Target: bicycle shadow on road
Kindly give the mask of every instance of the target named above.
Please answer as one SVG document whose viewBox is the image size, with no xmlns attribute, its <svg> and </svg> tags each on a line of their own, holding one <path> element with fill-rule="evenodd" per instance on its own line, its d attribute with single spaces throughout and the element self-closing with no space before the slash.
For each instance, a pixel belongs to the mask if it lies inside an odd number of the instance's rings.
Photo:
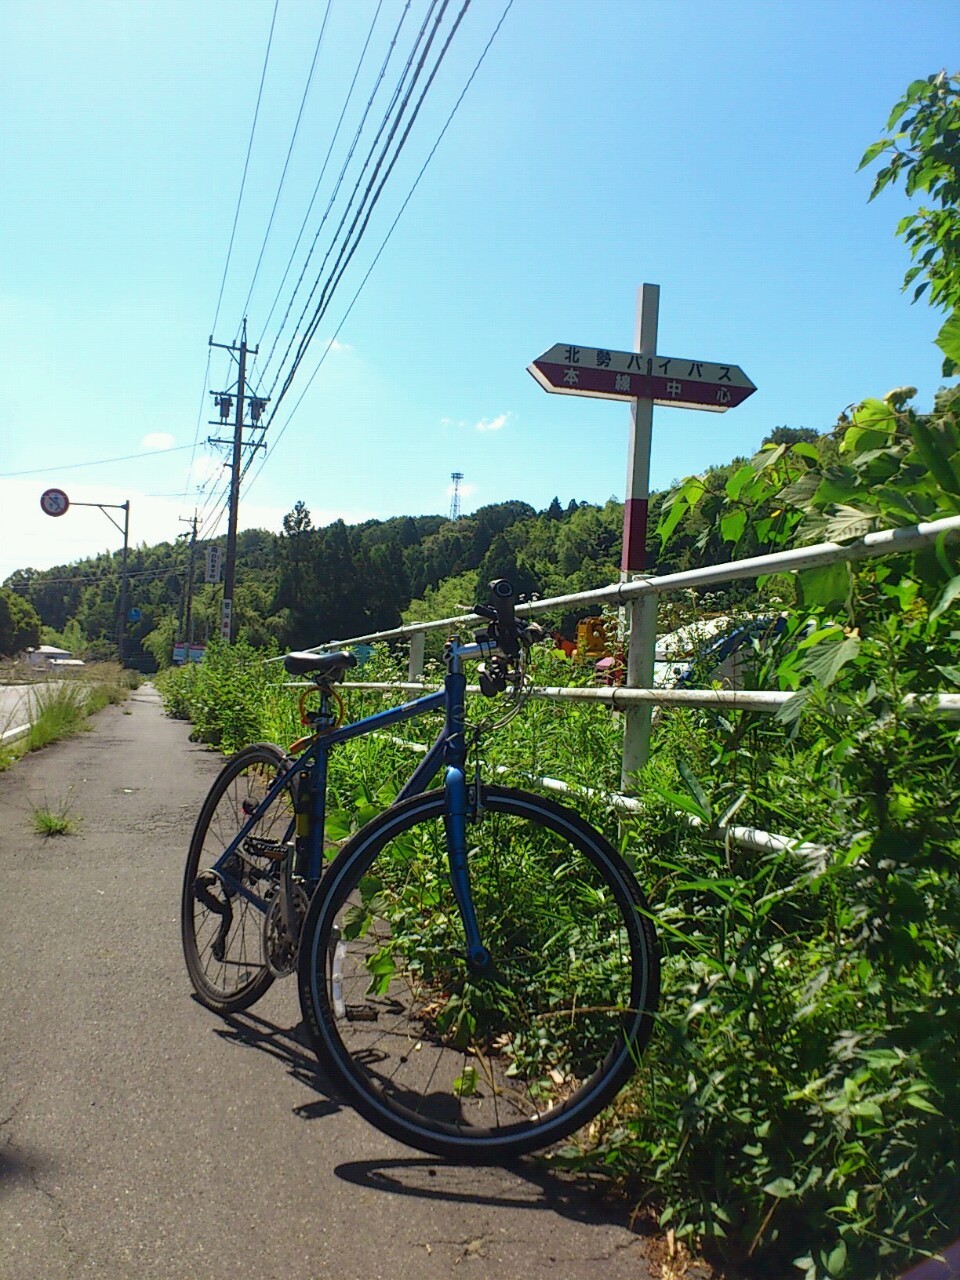
<svg viewBox="0 0 960 1280">
<path fill-rule="evenodd" d="M 15 1141 L 11 1135 L 5 1145 L 0 1148 L 0 1200 L 7 1193 L 11 1193 L 18 1188 L 35 1191 L 40 1190 L 37 1181 L 39 1177 L 60 1172 L 61 1167 L 59 1163 L 51 1154 L 34 1149 Z"/>
<path fill-rule="evenodd" d="M 427 1156 L 385 1160 L 346 1162 L 334 1167 L 335 1176 L 355 1185 L 389 1194 L 444 1202 L 478 1204 L 492 1207 L 554 1212 L 583 1224 L 619 1226 L 636 1234 L 646 1234 L 642 1224 L 634 1224 L 629 1204 L 604 1197 L 605 1186 L 550 1171 L 529 1156 L 498 1165 L 465 1165 Z"/>
<path fill-rule="evenodd" d="M 292 1028 L 285 1028 L 258 1015 L 246 1012 L 223 1016 L 223 1025 L 215 1028 L 215 1033 L 228 1042 L 254 1048 L 280 1061 L 296 1081 L 320 1095 L 317 1101 L 294 1107 L 294 1114 L 303 1119 L 317 1119 L 337 1113 L 348 1105 L 338 1096 L 334 1083 L 326 1077 L 313 1054 L 306 1048 L 306 1033 L 302 1023 Z"/>
</svg>

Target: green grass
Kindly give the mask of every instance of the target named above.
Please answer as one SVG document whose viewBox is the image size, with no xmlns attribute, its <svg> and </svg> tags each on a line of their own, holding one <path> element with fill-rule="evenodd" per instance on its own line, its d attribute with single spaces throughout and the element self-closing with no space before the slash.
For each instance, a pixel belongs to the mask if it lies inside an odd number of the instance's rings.
<svg viewBox="0 0 960 1280">
<path fill-rule="evenodd" d="M 68 677 L 36 681 L 30 693 L 28 705 L 19 712 L 17 718 L 31 721 L 28 733 L 0 747 L 0 772 L 26 753 L 40 749 L 54 742 L 73 736 L 87 728 L 88 717 L 108 705 L 122 703 L 140 680 L 139 673 L 122 670 L 115 662 L 89 666 Z"/>
<path fill-rule="evenodd" d="M 69 816 L 66 802 L 62 802 L 56 810 L 46 806 L 35 806 L 32 811 L 32 823 L 34 832 L 47 838 L 73 834 L 77 831 L 77 822 Z"/>
</svg>

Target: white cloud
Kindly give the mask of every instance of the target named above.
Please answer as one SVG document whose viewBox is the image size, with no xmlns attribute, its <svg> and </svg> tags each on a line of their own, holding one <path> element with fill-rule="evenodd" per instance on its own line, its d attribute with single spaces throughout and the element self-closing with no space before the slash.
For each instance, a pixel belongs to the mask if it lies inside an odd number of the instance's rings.
<svg viewBox="0 0 960 1280">
<path fill-rule="evenodd" d="M 511 419 L 513 415 L 509 411 L 492 418 L 483 418 L 473 424 L 473 429 L 479 432 L 496 432 L 502 429 Z M 440 426 L 447 427 L 465 429 L 471 425 L 467 420 L 445 417 L 440 419 Z"/>
<path fill-rule="evenodd" d="M 459 488 L 461 499 L 471 497 L 476 491 L 477 485 L 461 481 Z M 451 484 L 447 489 L 447 496 L 452 498 L 454 491 L 454 486 Z"/>
<path fill-rule="evenodd" d="M 192 465 L 189 470 L 184 486 L 187 493 L 197 490 L 206 491 L 214 483 L 222 478 L 226 479 L 226 473 L 229 466 L 229 457 L 225 454 L 207 453 L 195 457 Z"/>
<path fill-rule="evenodd" d="M 153 432 L 144 436 L 140 443 L 140 447 L 145 450 L 163 450 L 170 449 L 174 446 L 175 438 L 171 434 L 164 432 Z"/>
<path fill-rule="evenodd" d="M 475 424 L 475 429 L 479 432 L 495 432 L 501 430 L 507 423 L 511 417 L 510 413 L 503 413 L 492 419 L 483 419 Z"/>
</svg>

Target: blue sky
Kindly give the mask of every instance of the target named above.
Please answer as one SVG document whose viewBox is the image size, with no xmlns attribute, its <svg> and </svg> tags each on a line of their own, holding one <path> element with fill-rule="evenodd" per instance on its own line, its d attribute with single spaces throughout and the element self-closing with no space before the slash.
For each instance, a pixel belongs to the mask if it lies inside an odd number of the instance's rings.
<svg viewBox="0 0 960 1280">
<path fill-rule="evenodd" d="M 473 0 L 326 317 L 272 425 L 241 501 L 241 524 L 279 529 L 282 514 L 303 498 L 318 522 L 448 510 L 450 471 L 465 473 L 463 509 L 510 498 L 602 501 L 624 493 L 629 412 L 625 405 L 545 394 L 525 366 L 557 341 L 630 349 L 638 285 L 661 284 L 660 351 L 743 366 L 759 391 L 727 415 L 656 409 L 651 477 L 654 487 L 753 450 L 775 424 L 827 428 L 849 402 L 911 383 L 926 408 L 939 384 L 938 315 L 899 292 L 907 253 L 893 233 L 906 201 L 895 191 L 867 205 L 871 176 L 856 166 L 910 80 L 958 63 L 955 0 L 752 0 L 517 0 L 348 317 L 340 323 L 503 11 L 507 0 Z M 0 240 L 0 340 L 4 427 L 0 449 L 0 579 L 18 567 L 62 564 L 120 542 L 101 512 L 79 508 L 54 521 L 39 511 L 40 491 L 58 485 L 76 502 L 130 502 L 133 542 L 173 539 L 197 505 L 211 528 L 224 476 L 222 452 L 205 445 L 210 395 L 200 411 L 211 334 L 273 11 L 273 0 L 169 0 L 163 5 L 122 0 L 57 0 L 29 6 L 7 2 L 4 14 L 3 236 Z M 378 0 L 334 0 L 260 269 L 253 278 L 324 15 L 326 0 L 281 0 L 215 338 L 228 343 L 237 335 L 247 297 L 250 337 L 265 359 L 405 2 L 385 0 L 290 277 L 282 282 Z M 394 59 L 406 54 L 429 0 L 412 0 Z M 231 379 L 224 353 L 214 353 L 207 388 L 223 389 Z M 148 456 L 79 468 L 130 453 Z"/>
</svg>

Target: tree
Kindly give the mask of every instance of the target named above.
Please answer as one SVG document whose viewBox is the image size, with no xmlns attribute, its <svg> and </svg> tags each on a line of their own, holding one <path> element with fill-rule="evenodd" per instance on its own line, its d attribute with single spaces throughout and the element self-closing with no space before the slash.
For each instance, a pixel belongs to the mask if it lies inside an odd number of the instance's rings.
<svg viewBox="0 0 960 1280">
<path fill-rule="evenodd" d="M 883 156 L 887 161 L 877 173 L 870 197 L 871 201 L 889 184 L 903 180 L 906 195 L 927 194 L 935 207 L 922 206 L 899 221 L 896 232 L 906 241 L 915 264 L 905 273 L 904 290 L 920 277 L 921 281 L 914 290 L 914 302 L 929 288 L 929 302 L 949 314 L 935 341 L 944 353 L 943 375 L 950 376 L 960 369 L 960 75 L 948 75 L 945 71 L 911 83 L 903 99 L 894 107 L 886 125 L 889 132 L 899 125 L 899 131 L 872 144 L 861 159 L 860 169 Z"/>
<path fill-rule="evenodd" d="M 0 656 L 14 656 L 29 647 L 35 647 L 39 644 L 41 621 L 35 609 L 16 592 L 5 588 L 0 588 Z"/>
<path fill-rule="evenodd" d="M 777 426 L 763 439 L 762 445 L 772 444 L 777 445 L 783 444 L 788 445 L 802 442 L 813 443 L 819 438 L 819 434 L 815 429 L 803 427 L 793 428 L 786 426 Z"/>
</svg>

